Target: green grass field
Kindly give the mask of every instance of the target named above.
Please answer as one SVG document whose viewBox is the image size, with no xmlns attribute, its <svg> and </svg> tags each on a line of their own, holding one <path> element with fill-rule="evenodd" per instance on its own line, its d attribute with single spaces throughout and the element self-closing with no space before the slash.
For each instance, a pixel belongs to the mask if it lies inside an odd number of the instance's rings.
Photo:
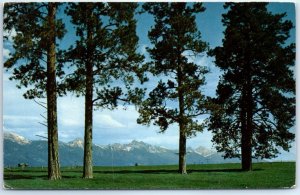
<svg viewBox="0 0 300 195">
<path fill-rule="evenodd" d="M 40 168 L 27 168 L 23 170 L 19 168 L 8 169 L 4 169 L 4 183 L 5 188 L 20 189 L 241 189 L 250 188 L 254 189 L 281 188 L 291 188 L 295 183 L 295 162 L 280 162 L 276 163 L 255 163 L 253 166 L 254 170 L 250 172 L 242 172 L 240 169 L 240 164 L 197 165 L 188 165 L 188 175 L 181 175 L 177 173 L 177 166 L 173 165 L 165 166 L 148 166 L 126 167 L 94 167 L 94 179 L 81 179 L 82 173 L 82 168 L 61 168 L 63 179 L 58 181 L 51 181 L 47 180 L 47 170 Z"/>
</svg>

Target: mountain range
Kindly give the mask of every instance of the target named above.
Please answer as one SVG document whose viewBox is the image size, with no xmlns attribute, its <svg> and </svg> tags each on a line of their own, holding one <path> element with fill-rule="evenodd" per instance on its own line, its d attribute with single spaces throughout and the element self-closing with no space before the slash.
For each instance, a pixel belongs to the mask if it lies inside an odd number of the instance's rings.
<svg viewBox="0 0 300 195">
<path fill-rule="evenodd" d="M 141 165 L 155 165 L 178 164 L 178 150 L 170 149 L 164 147 L 152 145 L 141 141 L 132 140 L 132 142 L 125 144 L 117 143 L 103 146 L 93 145 L 93 164 L 96 166 L 130 166 L 138 164 Z M 47 140 L 29 140 L 18 134 L 11 132 L 4 132 L 4 167 L 15 166 L 20 163 L 26 163 L 30 166 L 47 166 Z M 83 154 L 83 139 L 76 139 L 67 143 L 63 142 L 59 142 L 59 148 L 60 162 L 61 166 L 82 166 Z M 227 163 L 240 162 L 240 159 L 224 159 L 221 154 L 201 146 L 194 149 L 192 148 L 187 148 L 187 164 L 206 164 Z"/>
</svg>

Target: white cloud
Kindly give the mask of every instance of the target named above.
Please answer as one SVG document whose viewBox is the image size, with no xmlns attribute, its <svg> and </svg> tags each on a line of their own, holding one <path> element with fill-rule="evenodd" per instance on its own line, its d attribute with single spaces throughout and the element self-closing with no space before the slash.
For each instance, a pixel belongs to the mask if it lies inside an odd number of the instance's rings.
<svg viewBox="0 0 300 195">
<path fill-rule="evenodd" d="M 82 124 L 80 121 L 73 118 L 61 118 L 62 125 L 67 126 L 78 126 Z"/>
<path fill-rule="evenodd" d="M 204 132 L 200 132 L 196 134 L 196 137 L 193 137 L 187 140 L 187 145 L 190 147 L 194 147 L 192 148 L 196 147 L 201 146 L 205 147 L 209 149 L 212 149 L 213 147 L 213 145 L 211 141 L 212 137 L 212 133 L 206 130 L 202 131 Z"/>
<path fill-rule="evenodd" d="M 137 126 L 136 125 L 136 119 L 137 119 L 139 115 L 135 107 L 130 105 L 130 106 L 123 107 L 125 106 L 119 106 L 119 108 L 112 111 L 108 110 L 104 110 L 100 112 L 101 111 L 96 111 L 96 113 L 108 114 L 109 115 L 115 120 L 118 121 L 122 121 L 122 124 L 128 128 Z"/>
<path fill-rule="evenodd" d="M 94 122 L 94 126 L 96 127 L 103 128 L 123 128 L 126 126 L 124 125 L 120 122 L 116 120 L 110 115 L 106 114 L 102 114 L 94 113 L 94 119 L 93 117 Z"/>
<path fill-rule="evenodd" d="M 68 128 L 71 127 L 83 127 L 84 125 L 84 98 L 82 97 L 78 98 L 73 96 L 68 95 L 70 96 L 59 98 L 58 105 L 58 113 L 59 123 L 63 126 Z M 115 111 L 103 110 L 104 111 L 99 110 L 95 110 L 93 113 L 93 120 L 94 128 L 122 128 L 126 126 L 119 122 L 120 117 L 116 117 L 120 115 L 120 110 L 123 116 L 127 116 L 122 113 L 123 110 L 119 109 Z"/>
<path fill-rule="evenodd" d="M 78 128 L 80 129 L 76 128 L 75 129 L 73 128 L 72 130 L 63 128 L 59 128 L 58 135 L 59 133 L 59 140 L 62 141 L 67 142 L 72 141 L 77 138 L 82 138 L 82 140 L 84 136 L 84 132 L 83 128 Z"/>
<path fill-rule="evenodd" d="M 3 115 L 4 122 L 5 121 L 11 121 L 15 123 L 23 122 L 22 123 L 24 122 L 22 121 L 39 121 L 40 119 L 39 117 L 33 116 L 26 116 L 10 115 Z"/>
<path fill-rule="evenodd" d="M 32 116 L 10 116 L 4 115 L 3 118 L 3 126 L 5 131 L 12 131 L 17 133 L 29 139 L 35 139 L 35 135 L 40 133 L 41 132 L 47 132 L 46 127 L 41 124 L 38 123 L 40 122 L 44 122 L 40 118 Z"/>
<path fill-rule="evenodd" d="M 84 123 L 84 98 L 81 97 L 79 98 L 69 95 L 70 96 L 59 98 L 58 99 L 58 121 L 61 126 L 69 128 L 74 127 L 83 127 Z"/>
</svg>

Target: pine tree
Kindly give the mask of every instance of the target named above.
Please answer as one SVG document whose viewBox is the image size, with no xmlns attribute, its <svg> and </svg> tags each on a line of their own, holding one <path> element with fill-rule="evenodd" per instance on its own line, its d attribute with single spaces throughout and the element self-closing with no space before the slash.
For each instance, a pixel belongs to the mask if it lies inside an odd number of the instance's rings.
<svg viewBox="0 0 300 195">
<path fill-rule="evenodd" d="M 85 95 L 85 122 L 84 145 L 84 163 L 83 178 L 93 178 L 92 147 L 93 108 L 104 108 L 113 109 L 117 107 L 120 102 L 129 103 L 137 103 L 144 93 L 144 89 L 136 88 L 132 87 L 137 76 L 141 82 L 145 82 L 144 71 L 141 63 L 144 57 L 136 53 L 138 38 L 136 35 L 136 22 L 134 19 L 134 14 L 137 4 L 133 3 L 71 3 L 65 12 L 71 17 L 71 21 L 75 26 L 78 39 L 73 47 L 66 52 L 65 57 L 69 61 L 74 72 L 69 75 L 65 80 L 65 84 L 69 90 L 81 95 Z"/>
<path fill-rule="evenodd" d="M 201 3 L 195 3 L 191 4 L 183 3 L 147 3 L 143 5 L 143 10 L 154 16 L 155 26 L 149 31 L 148 36 L 154 48 L 147 48 L 152 60 L 150 64 L 151 73 L 155 76 L 166 76 L 160 80 L 155 88 L 149 93 L 149 97 L 143 102 L 139 109 L 140 116 L 138 120 L 138 124 L 150 124 L 152 121 L 154 125 L 160 126 L 161 132 L 166 131 L 170 124 L 179 124 L 179 173 L 186 174 L 186 139 L 191 136 L 195 135 L 196 132 L 203 130 L 203 124 L 199 123 L 196 117 L 206 113 L 207 99 L 201 92 L 200 87 L 205 84 L 205 80 L 204 76 L 208 71 L 206 67 L 198 65 L 190 60 L 188 55 L 197 55 L 203 53 L 207 47 L 207 44 L 201 40 L 201 35 L 197 28 L 195 21 L 196 14 L 205 10 Z"/>
<path fill-rule="evenodd" d="M 210 123 L 210 129 L 214 134 L 213 141 L 216 145 L 218 151 L 225 153 L 225 157 L 242 157 L 242 169 L 247 171 L 252 169 L 252 158 L 274 158 L 278 152 L 279 147 L 288 150 L 295 136 L 290 130 L 294 126 L 295 114 L 295 82 L 292 68 L 293 69 L 295 58 L 295 43 L 288 44 L 289 33 L 293 25 L 291 21 L 284 20 L 285 14 L 273 14 L 267 10 L 267 3 L 226 3 L 224 7 L 230 10 L 223 17 L 222 21 L 226 28 L 224 33 L 223 46 L 214 48 L 211 53 L 215 58 L 215 63 L 223 72 L 217 91 L 217 98 L 213 100 L 220 107 L 211 114 Z"/>
<path fill-rule="evenodd" d="M 17 34 L 13 39 L 13 47 L 14 51 L 9 59 L 5 62 L 4 67 L 8 69 L 13 69 L 11 79 L 20 81 L 19 82 L 18 88 L 24 87 L 28 89 L 24 95 L 25 99 L 42 98 L 47 97 L 47 116 L 48 138 L 48 178 L 51 180 L 61 179 L 61 175 L 59 167 L 58 142 L 57 113 L 57 108 L 56 99 L 58 90 L 56 81 L 56 77 L 63 74 L 61 67 L 56 67 L 56 56 L 57 52 L 56 45 L 56 40 L 62 38 L 65 32 L 62 21 L 56 19 L 57 3 L 6 3 L 4 9 L 4 30 L 9 31 L 15 30 Z"/>
</svg>

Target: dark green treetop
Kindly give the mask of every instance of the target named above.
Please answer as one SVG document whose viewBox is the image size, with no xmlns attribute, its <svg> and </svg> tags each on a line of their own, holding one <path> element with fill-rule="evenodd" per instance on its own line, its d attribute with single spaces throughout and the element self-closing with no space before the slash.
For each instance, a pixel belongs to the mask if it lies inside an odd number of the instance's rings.
<svg viewBox="0 0 300 195">
<path fill-rule="evenodd" d="M 93 99 L 94 105 L 99 108 L 107 108 L 112 109 L 117 107 L 119 101 L 137 103 L 144 93 L 144 89 L 133 87 L 137 77 L 141 83 L 147 81 L 144 72 L 147 67 L 142 65 L 143 60 L 143 56 L 136 53 L 138 40 L 136 33 L 136 21 L 133 17 L 137 6 L 135 3 L 92 3 L 71 3 L 65 12 L 72 17 L 71 22 L 75 25 L 77 38 L 75 45 L 66 52 L 65 57 L 70 63 L 70 70 L 74 71 L 66 77 L 65 82 L 68 90 L 76 92 L 77 95 L 85 95 L 85 78 L 86 64 L 89 60 L 93 67 L 93 78 L 94 94 L 95 98 Z"/>
<path fill-rule="evenodd" d="M 217 98 L 213 99 L 219 108 L 214 111 L 210 118 L 210 129 L 213 133 L 213 141 L 218 151 L 225 153 L 225 157 L 240 157 L 243 133 L 243 126 L 251 132 L 250 139 L 252 147 L 252 157 L 273 158 L 279 151 L 279 147 L 288 150 L 295 136 L 290 130 L 295 124 L 295 83 L 293 70 L 295 61 L 295 43 L 287 43 L 290 36 L 290 31 L 293 27 L 292 21 L 284 20 L 286 13 L 278 14 L 273 14 L 267 10 L 267 3 L 226 3 L 224 7 L 230 10 L 223 17 L 222 21 L 226 28 L 224 33 L 223 46 L 214 48 L 211 53 L 215 58 L 215 63 L 223 72 L 217 90 Z"/>
<path fill-rule="evenodd" d="M 16 36 L 13 37 L 13 46 L 14 51 L 11 53 L 10 58 L 5 61 L 4 67 L 8 69 L 13 69 L 10 79 L 19 81 L 18 88 L 24 87 L 29 89 L 25 92 L 24 97 L 28 99 L 39 98 L 44 98 L 46 94 L 47 72 L 47 50 L 50 43 L 49 36 L 50 33 L 55 33 L 56 39 L 62 39 L 66 31 L 65 30 L 64 24 L 61 19 L 55 19 L 55 29 L 51 29 L 47 19 L 48 5 L 47 3 L 8 3 L 4 8 L 4 30 L 10 32 L 16 31 Z M 62 69 L 62 63 L 56 66 L 56 75 L 61 78 L 64 73 Z M 58 84 L 57 92 L 62 93 Z M 5 35 L 4 40 L 9 39 Z M 57 59 L 61 57 L 58 54 Z M 57 48 L 57 53 L 60 53 Z"/>
<path fill-rule="evenodd" d="M 205 10 L 201 3 L 194 3 L 190 5 L 186 3 L 144 3 L 143 9 L 154 16 L 155 26 L 149 31 L 148 36 L 154 47 L 147 49 L 151 57 L 150 72 L 155 76 L 163 76 L 155 88 L 149 93 L 149 97 L 145 100 L 139 110 L 140 116 L 137 123 L 144 124 L 150 124 L 153 120 L 153 124 L 159 126 L 162 133 L 168 128 L 171 123 L 184 124 L 184 130 L 185 134 L 191 136 L 197 131 L 203 131 L 203 126 L 195 118 L 200 115 L 205 114 L 206 97 L 202 93 L 200 89 L 205 83 L 205 79 L 204 75 L 208 72 L 207 68 L 193 62 L 189 57 L 201 54 L 207 49 L 208 45 L 201 40 L 201 35 L 197 28 L 195 20 L 197 14 Z"/>
</svg>

